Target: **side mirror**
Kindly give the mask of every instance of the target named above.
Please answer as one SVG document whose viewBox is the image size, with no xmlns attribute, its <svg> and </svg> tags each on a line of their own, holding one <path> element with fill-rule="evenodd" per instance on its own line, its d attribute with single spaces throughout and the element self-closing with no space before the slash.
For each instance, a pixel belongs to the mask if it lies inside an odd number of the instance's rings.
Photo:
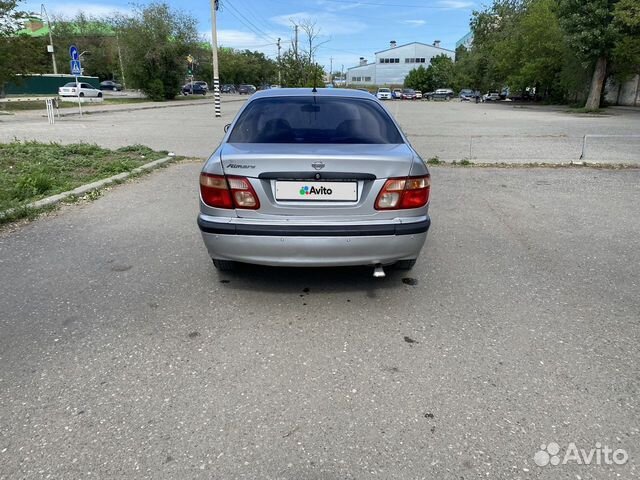
<svg viewBox="0 0 640 480">
<path fill-rule="evenodd" d="M 224 131 L 225 133 L 228 132 L 229 128 L 230 128 L 231 124 L 226 124 L 224 127 Z"/>
</svg>

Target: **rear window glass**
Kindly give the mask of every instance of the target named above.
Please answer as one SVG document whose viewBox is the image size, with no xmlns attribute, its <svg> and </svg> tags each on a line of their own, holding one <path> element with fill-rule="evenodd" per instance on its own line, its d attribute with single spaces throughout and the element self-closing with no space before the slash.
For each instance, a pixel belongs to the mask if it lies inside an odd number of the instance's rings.
<svg viewBox="0 0 640 480">
<path fill-rule="evenodd" d="M 229 143 L 308 143 L 331 144 L 399 144 L 404 143 L 400 133 L 387 112 L 375 101 L 354 98 L 310 96 L 308 97 L 278 97 L 258 99 L 250 103 L 240 116 L 229 137 Z"/>
</svg>

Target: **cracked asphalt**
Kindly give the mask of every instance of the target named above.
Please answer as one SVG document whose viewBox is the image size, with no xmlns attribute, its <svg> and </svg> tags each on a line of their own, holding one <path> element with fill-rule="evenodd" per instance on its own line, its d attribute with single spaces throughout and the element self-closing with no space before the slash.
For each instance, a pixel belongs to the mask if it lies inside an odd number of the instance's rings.
<svg viewBox="0 0 640 480">
<path fill-rule="evenodd" d="M 445 479 L 629 479 L 639 477 L 640 319 L 640 170 L 607 170 L 584 168 L 433 168 L 432 230 L 416 267 L 410 272 L 389 271 L 385 279 L 372 279 L 370 269 L 279 269 L 248 266 L 230 275 L 215 272 L 196 228 L 198 161 L 185 161 L 110 189 L 96 201 L 66 206 L 54 214 L 0 231 L 0 478 L 131 479 Z M 571 443 L 587 451 L 606 446 L 628 452 L 624 465 L 589 464 L 535 465 L 534 455 L 551 441 L 560 444 L 562 456 Z"/>
</svg>

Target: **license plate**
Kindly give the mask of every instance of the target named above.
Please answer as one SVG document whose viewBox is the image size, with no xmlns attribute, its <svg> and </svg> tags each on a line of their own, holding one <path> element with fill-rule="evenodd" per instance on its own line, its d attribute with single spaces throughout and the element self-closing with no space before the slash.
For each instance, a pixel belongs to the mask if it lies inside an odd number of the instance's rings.
<svg viewBox="0 0 640 480">
<path fill-rule="evenodd" d="M 328 182 L 306 181 L 276 181 L 275 188 L 275 200 L 302 201 L 357 201 L 357 182 Z"/>
</svg>

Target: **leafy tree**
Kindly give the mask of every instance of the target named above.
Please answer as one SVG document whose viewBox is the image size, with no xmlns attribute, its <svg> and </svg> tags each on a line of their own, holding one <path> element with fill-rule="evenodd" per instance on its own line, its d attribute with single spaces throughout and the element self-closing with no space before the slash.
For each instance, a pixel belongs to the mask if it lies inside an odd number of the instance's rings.
<svg viewBox="0 0 640 480">
<path fill-rule="evenodd" d="M 443 54 L 432 58 L 429 66 L 427 69 L 427 75 L 430 85 L 429 91 L 441 88 L 451 88 L 454 80 L 454 61 L 448 56 Z"/>
<path fill-rule="evenodd" d="M 410 88 L 424 92 L 431 91 L 429 84 L 429 79 L 427 73 L 427 69 L 423 68 L 425 67 L 421 65 L 419 67 L 411 70 L 404 80 L 404 87 Z"/>
<path fill-rule="evenodd" d="M 616 5 L 614 11 L 614 23 L 619 33 L 620 37 L 613 50 L 613 59 L 616 67 L 616 71 L 624 81 L 628 76 L 640 73 L 640 2 L 637 0 L 621 0 Z"/>
<path fill-rule="evenodd" d="M 559 0 L 559 15 L 561 24 L 566 34 L 566 40 L 569 46 L 574 49 L 577 55 L 593 72 L 589 93 L 585 108 L 590 109 L 596 109 L 600 107 L 603 90 L 607 73 L 607 68 L 612 57 L 619 34 L 614 18 L 614 12 L 618 0 Z"/>
<path fill-rule="evenodd" d="M 89 16 L 80 11 L 75 17 L 70 18 L 58 17 L 54 18 L 55 38 L 60 50 L 65 51 L 67 47 L 73 44 L 77 46 L 80 52 L 85 54 L 81 58 L 84 75 L 96 76 L 102 79 L 109 79 L 118 78 L 121 72 L 117 52 L 118 41 L 114 29 L 107 19 Z M 58 71 L 70 73 L 70 64 L 66 55 L 57 55 Z"/>
<path fill-rule="evenodd" d="M 404 80 L 404 85 L 409 88 L 413 88 L 425 92 L 429 92 L 439 88 L 450 88 L 453 84 L 455 76 L 454 63 L 447 55 L 439 55 L 432 58 L 427 70 L 422 65 L 415 69 L 412 69 Z"/>
<path fill-rule="evenodd" d="M 178 93 L 185 78 L 187 66 L 186 58 L 199 44 L 196 19 L 188 15 L 174 11 L 166 3 L 152 3 L 136 9 L 133 16 L 121 16 L 114 20 L 114 28 L 117 30 L 125 66 L 127 80 L 133 87 L 142 89 L 153 100 L 157 101 L 174 98 Z"/>
<path fill-rule="evenodd" d="M 307 54 L 298 54 L 297 56 L 293 50 L 287 50 L 281 57 L 280 65 L 282 73 L 282 78 L 283 86 L 290 87 L 311 87 L 316 86 L 320 87 L 324 85 L 323 80 L 324 74 L 324 70 L 322 66 L 316 63 L 312 63 Z"/>
<path fill-rule="evenodd" d="M 6 82 L 15 78 L 15 75 L 23 72 L 23 65 L 20 65 L 20 51 L 16 47 L 16 42 L 11 40 L 21 25 L 19 23 L 21 19 L 26 18 L 26 13 L 16 9 L 20 0 L 0 0 L 0 94 Z"/>
<path fill-rule="evenodd" d="M 245 83 L 256 85 L 271 84 L 277 77 L 277 63 L 269 59 L 261 52 L 245 50 L 243 51 L 227 48 L 219 48 L 218 53 L 220 72 L 220 78 L 222 83 L 238 84 Z"/>
</svg>

